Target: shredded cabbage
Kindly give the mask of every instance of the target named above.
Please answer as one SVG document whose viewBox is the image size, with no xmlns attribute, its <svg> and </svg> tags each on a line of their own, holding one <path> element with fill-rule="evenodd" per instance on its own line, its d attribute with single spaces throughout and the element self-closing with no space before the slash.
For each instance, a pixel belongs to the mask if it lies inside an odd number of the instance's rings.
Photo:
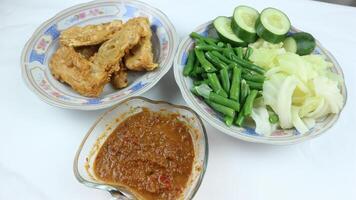
<svg viewBox="0 0 356 200">
<path fill-rule="evenodd" d="M 328 62 L 324 56 L 320 55 L 310 55 L 300 56 L 294 53 L 286 52 L 282 43 L 276 44 L 272 44 L 260 39 L 256 42 L 248 46 L 253 47 L 253 53 L 249 59 L 254 63 L 267 69 L 265 82 L 264 82 L 262 94 L 264 104 L 270 106 L 279 118 L 279 126 L 284 129 L 295 127 L 301 134 L 308 132 L 308 130 L 315 126 L 315 122 L 331 113 L 339 113 L 342 108 L 344 103 L 344 99 L 339 88 L 341 78 L 330 70 L 332 63 Z M 266 135 L 270 135 L 272 130 L 266 123 L 266 106 L 255 105 L 253 111 L 253 118 L 256 124 L 256 132 Z"/>
<path fill-rule="evenodd" d="M 292 122 L 295 128 L 296 128 L 298 132 L 302 134 L 306 133 L 309 129 L 307 125 L 303 122 L 299 115 L 299 109 L 301 108 L 293 106 L 292 107 Z"/>
<path fill-rule="evenodd" d="M 330 113 L 339 113 L 343 105 L 343 97 L 340 92 L 337 82 L 321 76 L 316 78 L 313 81 L 315 94 L 318 96 L 323 97 L 328 105 Z"/>
<path fill-rule="evenodd" d="M 274 44 L 267 42 L 260 38 L 260 39 L 256 41 L 256 42 L 249 45 L 250 47 L 254 49 L 253 53 L 250 57 L 249 59 L 257 65 L 265 68 L 268 69 L 272 68 L 274 65 L 274 59 L 279 55 L 286 53 L 285 49 L 283 47 L 282 49 L 283 44 L 282 42 L 277 44 Z"/>
<path fill-rule="evenodd" d="M 269 121 L 269 114 L 265 106 L 259 106 L 257 107 L 253 107 L 251 115 L 252 119 L 255 121 L 256 129 L 255 127 L 255 132 L 262 135 L 269 135 L 271 134 L 273 130 L 273 126 L 272 125 Z"/>
</svg>

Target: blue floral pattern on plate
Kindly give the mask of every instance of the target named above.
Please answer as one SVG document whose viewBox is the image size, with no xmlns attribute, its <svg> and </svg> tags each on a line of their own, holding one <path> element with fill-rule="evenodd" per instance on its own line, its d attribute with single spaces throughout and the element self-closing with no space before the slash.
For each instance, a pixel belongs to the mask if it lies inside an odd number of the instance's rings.
<svg viewBox="0 0 356 200">
<path fill-rule="evenodd" d="M 139 1 L 131 0 L 126 1 L 112 0 L 96 1 L 78 5 L 61 12 L 54 17 L 43 24 L 38 28 L 23 49 L 21 60 L 23 76 L 28 86 L 32 90 L 40 97 L 49 104 L 65 108 L 76 109 L 91 110 L 105 108 L 113 105 L 132 96 L 140 95 L 155 85 L 168 71 L 171 66 L 175 52 L 177 41 L 175 29 L 167 17 L 159 10 Z M 69 87 L 53 79 L 49 70 L 47 64 L 51 56 L 58 46 L 58 39 L 61 30 L 65 29 L 71 26 L 95 23 L 105 22 L 117 19 L 127 20 L 138 16 L 143 16 L 148 17 L 152 25 L 153 37 L 154 38 L 153 45 L 156 52 L 155 57 L 156 61 L 159 65 L 159 69 L 146 73 L 132 80 L 128 80 L 132 83 L 126 88 L 121 90 L 114 90 L 111 88 L 104 90 L 103 95 L 98 98 L 89 98 L 79 95 Z"/>
<path fill-rule="evenodd" d="M 193 109 L 205 120 L 210 124 L 219 130 L 227 134 L 240 139 L 252 142 L 275 144 L 289 144 L 303 141 L 310 138 L 315 137 L 326 131 L 328 129 L 337 121 L 339 115 L 330 115 L 322 121 L 317 123 L 315 127 L 311 129 L 308 133 L 301 135 L 294 129 L 285 130 L 279 129 L 273 132 L 271 136 L 258 135 L 252 127 L 242 127 L 232 126 L 230 127 L 226 126 L 221 115 L 213 110 L 199 98 L 191 93 L 190 89 L 193 85 L 193 82 L 191 78 L 182 76 L 182 72 L 186 62 L 189 50 L 193 48 L 193 40 L 188 36 L 181 41 L 174 62 L 174 75 L 177 83 L 182 93 L 182 95 L 185 100 L 190 106 Z M 317 45 L 313 53 L 316 54 L 323 54 L 328 60 L 334 64 L 333 71 L 343 77 L 343 74 L 340 66 L 331 54 L 317 41 Z M 205 36 L 217 37 L 217 34 L 210 21 L 193 30 L 193 31 Z M 340 88 L 346 102 L 347 93 L 345 84 L 343 81 Z M 296 32 L 300 31 L 293 27 L 290 33 Z"/>
</svg>

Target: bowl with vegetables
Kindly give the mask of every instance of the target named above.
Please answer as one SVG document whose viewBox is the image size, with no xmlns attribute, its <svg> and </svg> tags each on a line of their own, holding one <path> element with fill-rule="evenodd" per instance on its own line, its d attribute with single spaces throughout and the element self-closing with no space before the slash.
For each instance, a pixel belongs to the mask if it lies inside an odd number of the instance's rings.
<svg viewBox="0 0 356 200">
<path fill-rule="evenodd" d="M 309 33 L 301 31 L 293 27 L 287 15 L 283 12 L 275 8 L 266 8 L 260 12 L 248 6 L 239 6 L 234 9 L 231 17 L 220 16 L 198 27 L 180 43 L 174 62 L 174 73 L 176 81 L 186 102 L 206 121 L 219 130 L 229 135 L 246 141 L 271 144 L 290 144 L 300 142 L 318 136 L 333 126 L 338 119 L 347 99 L 347 93 L 342 70 L 335 58 Z"/>
</svg>

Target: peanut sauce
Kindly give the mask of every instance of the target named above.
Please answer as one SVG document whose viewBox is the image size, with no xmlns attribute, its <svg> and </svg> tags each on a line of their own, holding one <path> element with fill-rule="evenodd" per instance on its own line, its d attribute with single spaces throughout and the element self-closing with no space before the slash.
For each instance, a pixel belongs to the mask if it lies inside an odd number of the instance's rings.
<svg viewBox="0 0 356 200">
<path fill-rule="evenodd" d="M 194 157 L 194 150 L 192 138 L 190 134 L 190 128 L 183 122 L 178 119 L 179 114 L 169 114 L 158 112 L 154 112 L 144 107 L 143 111 L 129 117 L 119 124 L 113 132 L 108 137 L 100 149 L 94 161 L 94 172 L 96 177 L 100 180 L 110 184 L 124 186 L 141 198 L 150 200 L 153 199 L 166 199 L 170 200 L 179 198 L 187 185 L 187 183 L 192 172 Z"/>
</svg>

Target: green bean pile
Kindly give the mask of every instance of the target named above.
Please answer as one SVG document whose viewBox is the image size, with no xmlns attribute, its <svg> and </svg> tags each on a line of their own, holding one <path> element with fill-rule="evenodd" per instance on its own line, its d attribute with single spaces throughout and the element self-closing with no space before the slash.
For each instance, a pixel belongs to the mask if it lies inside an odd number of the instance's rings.
<svg viewBox="0 0 356 200">
<path fill-rule="evenodd" d="M 253 48 L 232 47 L 229 43 L 225 43 L 216 38 L 206 37 L 194 32 L 189 35 L 195 40 L 195 48 L 189 52 L 187 62 L 182 75 L 191 77 L 194 81 L 194 86 L 191 90 L 194 94 L 202 98 L 210 107 L 224 116 L 224 120 L 227 126 L 234 124 L 238 126 L 242 126 L 245 118 L 251 116 L 254 101 L 261 91 L 263 86 L 265 70 L 249 61 L 249 57 L 253 52 Z"/>
</svg>

